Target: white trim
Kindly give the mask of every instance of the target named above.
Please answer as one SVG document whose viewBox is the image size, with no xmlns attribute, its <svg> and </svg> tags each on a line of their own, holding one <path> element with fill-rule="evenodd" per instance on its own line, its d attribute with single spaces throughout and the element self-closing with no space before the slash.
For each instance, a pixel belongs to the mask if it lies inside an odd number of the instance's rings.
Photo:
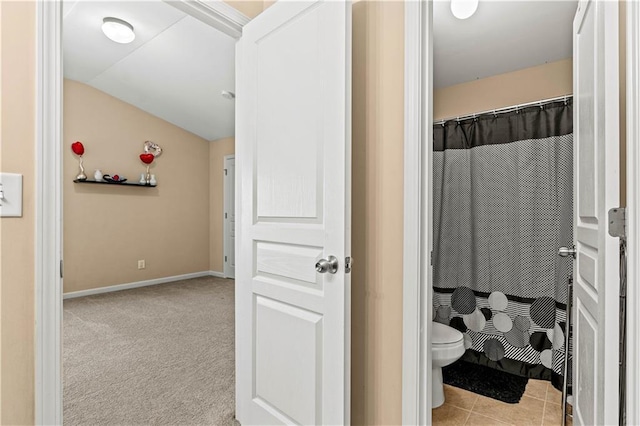
<svg viewBox="0 0 640 426">
<path fill-rule="evenodd" d="M 627 158 L 626 169 L 627 197 L 627 288 L 627 373 L 626 424 L 633 425 L 640 424 L 640 362 L 640 304 L 640 231 L 640 115 L 640 4 L 634 0 L 626 3 L 627 11 L 626 34 L 627 40 L 626 62 L 627 70 L 627 133 L 626 150 Z"/>
<path fill-rule="evenodd" d="M 242 35 L 242 29 L 250 20 L 249 18 L 230 5 L 220 0 L 201 0 L 195 1 L 183 0 L 179 1 L 171 0 L 162 0 L 182 11 L 223 32 L 236 39 Z"/>
<path fill-rule="evenodd" d="M 228 161 L 234 159 L 235 161 L 235 155 L 226 155 L 223 159 L 223 165 L 225 172 L 223 179 L 223 208 L 225 215 L 223 215 L 223 268 L 225 277 L 231 278 L 235 278 L 235 271 L 232 272 L 227 260 L 230 254 L 230 245 L 231 234 L 228 225 L 228 219 L 226 216 L 226 212 L 230 210 L 230 207 L 235 205 L 235 187 L 231 192 L 229 185 L 230 180 L 227 172 L 228 170 Z M 235 252 L 234 254 L 234 263 L 235 261 Z"/>
<path fill-rule="evenodd" d="M 62 252 L 62 171 L 62 145 L 61 141 L 62 115 L 62 5 L 60 0 L 36 2 L 36 110 L 36 139 L 35 262 L 35 424 L 62 424 L 62 286 L 62 281 L 59 277 Z M 221 0 L 181 0 L 168 3 L 238 39 L 244 26 L 250 19 Z M 213 276 L 222 276 L 221 272 L 208 272 Z"/>
<path fill-rule="evenodd" d="M 211 276 L 224 278 L 222 273 L 214 271 L 203 271 L 201 272 L 191 273 L 153 279 L 102 287 L 66 293 L 62 294 L 64 300 L 81 297 L 119 291 L 168 283 L 196 278 Z"/>
<path fill-rule="evenodd" d="M 60 277 L 60 268 L 62 240 L 61 225 L 62 220 L 61 149 L 62 106 L 61 99 L 62 73 L 62 59 L 61 23 L 62 5 L 59 1 L 47 1 L 36 3 L 36 139 L 36 149 L 35 256 L 35 424 L 62 424 L 62 383 L 61 379 L 62 365 L 61 353 L 62 323 L 62 281 Z"/>
<path fill-rule="evenodd" d="M 209 276 L 217 277 L 222 278 L 227 278 L 223 272 L 213 271 L 207 271 L 209 272 Z"/>
<path fill-rule="evenodd" d="M 404 225 L 403 296 L 402 424 L 431 424 L 431 419 L 431 334 L 432 304 L 430 255 L 432 246 L 431 178 L 432 138 L 432 45 L 432 1 L 405 2 L 405 119 L 404 168 Z"/>
</svg>

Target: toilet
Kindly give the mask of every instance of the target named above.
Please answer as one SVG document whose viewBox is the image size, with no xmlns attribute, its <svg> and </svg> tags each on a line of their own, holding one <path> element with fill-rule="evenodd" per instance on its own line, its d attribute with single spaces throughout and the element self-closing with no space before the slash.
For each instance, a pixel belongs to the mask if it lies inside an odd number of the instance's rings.
<svg viewBox="0 0 640 426">
<path fill-rule="evenodd" d="M 443 404 L 445 399 L 443 385 L 442 367 L 449 365 L 456 361 L 463 355 L 465 351 L 463 335 L 460 331 L 446 325 L 433 321 L 432 327 L 432 408 L 436 408 Z"/>
</svg>

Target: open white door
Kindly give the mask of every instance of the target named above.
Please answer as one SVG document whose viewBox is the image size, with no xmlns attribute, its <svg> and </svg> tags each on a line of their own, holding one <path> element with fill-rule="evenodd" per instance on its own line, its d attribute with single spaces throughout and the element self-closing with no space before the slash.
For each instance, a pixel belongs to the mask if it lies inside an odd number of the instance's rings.
<svg viewBox="0 0 640 426">
<path fill-rule="evenodd" d="M 237 48 L 236 178 L 237 244 L 236 261 L 236 417 L 243 424 L 348 424 L 350 396 L 350 276 L 345 269 L 345 259 L 350 253 L 351 84 L 351 6 L 349 2 L 317 1 L 279 1 L 245 26 Z M 332 274 L 330 262 L 321 262 L 334 256 L 338 269 Z"/>
<path fill-rule="evenodd" d="M 225 156 L 224 163 L 224 254 L 224 276 L 227 278 L 235 278 L 235 228 L 236 224 L 235 205 L 235 189 L 236 183 L 235 156 Z"/>
<path fill-rule="evenodd" d="M 574 266 L 574 362 L 573 366 L 574 424 L 587 425 L 618 425 L 618 357 L 619 337 L 618 333 L 619 297 L 619 239 L 608 235 L 608 210 L 619 206 L 619 85 L 618 6 L 618 2 L 589 0 L 580 2 L 574 23 L 574 132 L 576 141 L 574 155 L 574 228 L 578 256 Z"/>
</svg>

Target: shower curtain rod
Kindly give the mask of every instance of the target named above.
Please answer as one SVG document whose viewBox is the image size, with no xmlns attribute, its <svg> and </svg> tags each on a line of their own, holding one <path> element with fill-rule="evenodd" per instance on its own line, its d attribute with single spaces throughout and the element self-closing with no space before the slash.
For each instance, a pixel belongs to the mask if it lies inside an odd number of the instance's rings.
<svg viewBox="0 0 640 426">
<path fill-rule="evenodd" d="M 560 101 L 566 101 L 574 96 L 570 94 L 568 95 L 531 102 L 497 109 L 484 111 L 477 113 L 469 114 L 461 116 L 451 117 L 442 120 L 434 121 L 434 125 L 443 125 L 449 121 L 460 121 L 468 119 L 476 118 L 483 115 L 491 114 L 495 115 L 502 114 L 519 110 L 523 108 L 534 106 L 539 106 L 541 107 L 548 104 Z"/>
</svg>

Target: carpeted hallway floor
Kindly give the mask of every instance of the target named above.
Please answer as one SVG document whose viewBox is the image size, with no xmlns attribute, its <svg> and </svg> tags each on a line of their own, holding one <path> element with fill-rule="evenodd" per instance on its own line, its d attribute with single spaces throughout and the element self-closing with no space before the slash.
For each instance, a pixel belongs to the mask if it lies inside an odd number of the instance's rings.
<svg viewBox="0 0 640 426">
<path fill-rule="evenodd" d="M 234 425 L 235 396 L 234 357 L 234 281 L 211 277 L 205 277 L 177 282 L 68 300 L 64 301 L 63 353 L 64 369 L 64 421 L 66 425 Z"/>
</svg>

